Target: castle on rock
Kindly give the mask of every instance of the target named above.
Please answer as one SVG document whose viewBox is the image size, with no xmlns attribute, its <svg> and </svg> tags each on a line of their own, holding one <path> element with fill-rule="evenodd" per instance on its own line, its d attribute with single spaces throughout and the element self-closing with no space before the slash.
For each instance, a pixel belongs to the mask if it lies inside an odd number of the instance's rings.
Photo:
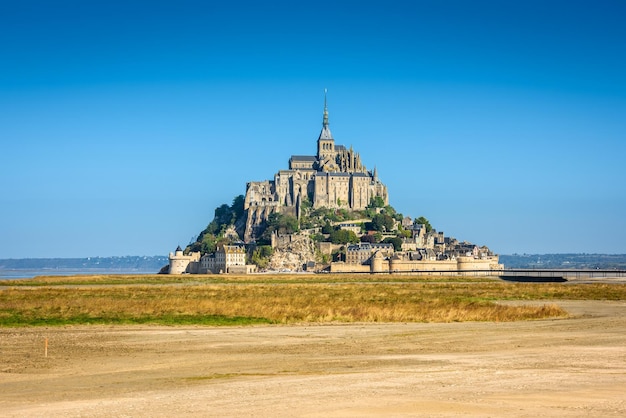
<svg viewBox="0 0 626 418">
<path fill-rule="evenodd" d="M 351 148 L 336 144 L 329 127 L 328 108 L 325 96 L 322 129 L 317 140 L 317 154 L 312 156 L 292 155 L 289 161 L 289 169 L 276 172 L 273 180 L 257 181 L 247 183 L 244 207 L 248 214 L 244 239 L 247 242 L 255 239 L 259 228 L 269 215 L 276 212 L 299 217 L 301 205 L 305 199 L 315 208 L 322 207 L 353 210 L 364 210 L 374 198 L 381 198 L 386 206 L 388 202 L 387 187 L 379 180 L 376 169 L 369 171 L 362 162 L 359 154 Z"/>
<path fill-rule="evenodd" d="M 247 182 L 245 197 L 239 196 L 233 201 L 233 206 L 223 205 L 216 210 L 215 219 L 221 218 L 220 223 L 212 222 L 184 252 L 179 246 L 170 256 L 169 274 L 198 273 L 233 273 L 244 274 L 256 271 L 257 266 L 275 271 L 326 271 L 336 273 L 398 273 L 463 274 L 492 272 L 496 274 L 504 268 L 487 246 L 480 247 L 465 241 L 459 241 L 433 229 L 426 219 L 403 217 L 390 207 L 387 187 L 380 181 L 376 168 L 368 170 L 355 150 L 335 143 L 329 124 L 327 100 L 325 96 L 321 131 L 317 139 L 317 155 L 291 155 L 287 169 L 279 170 L 271 180 Z M 297 232 L 298 228 L 282 233 L 271 223 L 295 217 L 299 225 L 302 220 L 308 226 Z M 310 215 L 314 212 L 341 215 L 345 219 L 335 219 L 331 222 L 328 215 L 323 215 L 324 224 Z M 270 256 L 262 256 L 259 247 L 267 246 L 268 241 L 272 242 Z"/>
</svg>

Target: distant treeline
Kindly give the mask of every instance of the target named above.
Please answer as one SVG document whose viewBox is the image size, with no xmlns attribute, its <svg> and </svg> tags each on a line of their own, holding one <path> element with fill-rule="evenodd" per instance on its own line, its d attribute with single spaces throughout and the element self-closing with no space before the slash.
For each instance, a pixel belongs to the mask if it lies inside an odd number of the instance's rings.
<svg viewBox="0 0 626 418">
<path fill-rule="evenodd" d="M 584 254 L 526 254 L 500 255 L 500 263 L 504 264 L 505 268 L 516 269 L 530 269 L 534 268 L 539 269 L 613 269 L 626 270 L 626 254 Z"/>
<path fill-rule="evenodd" d="M 123 256 L 121 257 L 99 257 L 77 258 L 36 258 L 14 259 L 0 259 L 0 269 L 12 270 L 23 269 L 76 269 L 80 270 L 89 269 L 126 270 L 153 271 L 159 271 L 160 268 L 169 263 L 168 257 L 164 256 Z"/>
</svg>

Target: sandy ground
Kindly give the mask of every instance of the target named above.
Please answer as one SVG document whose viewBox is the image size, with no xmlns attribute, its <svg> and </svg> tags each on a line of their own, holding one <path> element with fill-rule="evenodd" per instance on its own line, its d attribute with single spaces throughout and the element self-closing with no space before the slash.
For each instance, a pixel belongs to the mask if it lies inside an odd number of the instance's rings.
<svg viewBox="0 0 626 418">
<path fill-rule="evenodd" d="M 0 329 L 0 415 L 5 416 L 68 416 L 73 417 L 132 416 L 285 416 L 333 417 L 360 416 L 495 416 L 536 417 L 626 416 L 626 302 L 557 302 L 576 317 L 569 319 L 511 323 L 375 324 L 241 327 L 216 328 L 194 327 L 89 327 Z M 44 357 L 44 339 L 48 337 L 48 356 Z"/>
</svg>

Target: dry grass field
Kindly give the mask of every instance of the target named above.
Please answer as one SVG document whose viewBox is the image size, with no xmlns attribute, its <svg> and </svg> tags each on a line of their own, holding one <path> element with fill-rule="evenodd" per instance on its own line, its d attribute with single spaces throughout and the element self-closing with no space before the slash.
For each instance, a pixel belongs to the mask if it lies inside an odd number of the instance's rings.
<svg viewBox="0 0 626 418">
<path fill-rule="evenodd" d="M 626 404 L 622 389 L 626 383 L 626 284 L 514 283 L 472 278 L 366 277 L 296 276 L 198 277 L 129 276 L 41 278 L 0 283 L 0 410 L 8 417 L 204 416 L 433 416 L 530 416 L 534 417 L 625 416 Z"/>
<path fill-rule="evenodd" d="M 603 299 L 621 300 L 626 298 L 624 287 L 603 284 L 581 285 L 510 283 L 488 279 L 409 278 L 405 276 L 387 276 L 384 281 L 368 276 L 259 276 L 234 277 L 216 276 L 197 277 L 141 276 L 46 277 L 22 281 L 10 281 L 0 294 L 0 326 L 90 324 L 143 324 L 148 323 L 174 325 L 189 324 L 220 325 L 268 323 L 278 324 L 344 322 L 430 322 L 509 321 L 562 317 L 568 314 L 553 303 L 528 306 L 498 303 L 504 300 Z"/>
</svg>

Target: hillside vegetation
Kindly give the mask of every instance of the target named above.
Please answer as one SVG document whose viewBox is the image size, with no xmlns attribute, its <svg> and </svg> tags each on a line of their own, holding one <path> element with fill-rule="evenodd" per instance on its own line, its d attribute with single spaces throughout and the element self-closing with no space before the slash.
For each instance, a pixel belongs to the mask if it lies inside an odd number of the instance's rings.
<svg viewBox="0 0 626 418">
<path fill-rule="evenodd" d="M 373 200 L 364 211 L 352 211 L 345 209 L 314 208 L 306 198 L 302 201 L 300 218 L 279 213 L 271 213 L 262 226 L 262 231 L 249 255 L 249 261 L 262 268 L 266 267 L 273 251 L 270 246 L 272 233 L 291 234 L 309 229 L 312 241 L 324 241 L 340 244 L 356 243 L 360 241 L 371 242 L 390 242 L 398 251 L 401 244 L 401 237 L 411 237 L 411 232 L 403 229 L 401 223 L 403 215 L 390 206 L 386 206 L 380 197 Z M 196 239 L 185 248 L 185 253 L 196 251 L 204 254 L 214 252 L 219 246 L 240 243 L 246 225 L 246 213 L 244 209 L 244 195 L 234 197 L 231 205 L 223 204 L 215 209 L 213 220 L 198 235 Z M 339 223 L 352 221 L 362 229 L 360 234 L 340 228 Z M 430 231 L 432 227 L 426 218 L 420 217 L 415 222 L 426 225 L 426 230 Z M 383 233 L 388 233 L 384 239 Z M 394 233 L 390 238 L 389 233 Z"/>
</svg>

